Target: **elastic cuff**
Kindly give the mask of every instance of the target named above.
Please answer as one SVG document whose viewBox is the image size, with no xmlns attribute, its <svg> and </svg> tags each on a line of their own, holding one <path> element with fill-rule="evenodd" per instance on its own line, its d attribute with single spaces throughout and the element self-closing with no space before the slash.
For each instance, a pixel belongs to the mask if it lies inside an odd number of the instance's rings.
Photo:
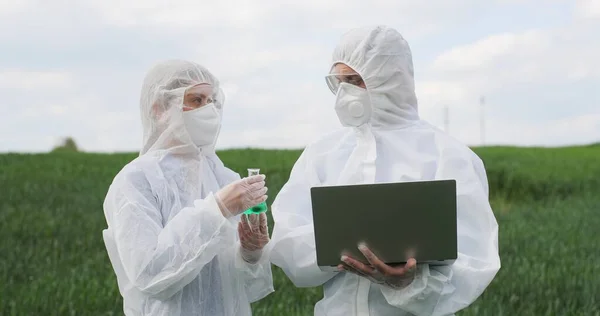
<svg viewBox="0 0 600 316">
<path fill-rule="evenodd" d="M 260 261 L 262 255 L 263 249 L 260 249 L 252 251 L 247 250 L 240 246 L 240 254 L 242 258 L 246 263 L 251 264 L 255 264 L 259 261 Z"/>
<path fill-rule="evenodd" d="M 402 280 L 402 281 L 397 284 L 386 282 L 385 281 L 383 285 L 394 290 L 401 290 L 408 287 L 409 286 L 415 281 L 416 276 L 414 274 L 411 278 L 407 278 Z"/>
<path fill-rule="evenodd" d="M 214 198 L 218 207 L 222 214 L 225 218 L 229 218 L 233 217 L 233 216 L 225 206 L 216 194 L 215 193 Z"/>
</svg>

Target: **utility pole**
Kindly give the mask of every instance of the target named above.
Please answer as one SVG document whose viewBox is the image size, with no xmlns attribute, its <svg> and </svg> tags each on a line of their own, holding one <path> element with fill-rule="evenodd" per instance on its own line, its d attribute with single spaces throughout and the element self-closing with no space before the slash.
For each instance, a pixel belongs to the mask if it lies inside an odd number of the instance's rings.
<svg viewBox="0 0 600 316">
<path fill-rule="evenodd" d="M 482 96 L 480 98 L 480 126 L 481 144 L 484 145 L 485 145 L 485 98 L 486 97 Z"/>
<path fill-rule="evenodd" d="M 449 133 L 449 106 L 445 106 L 444 111 L 444 121 L 445 131 L 448 135 Z"/>
</svg>

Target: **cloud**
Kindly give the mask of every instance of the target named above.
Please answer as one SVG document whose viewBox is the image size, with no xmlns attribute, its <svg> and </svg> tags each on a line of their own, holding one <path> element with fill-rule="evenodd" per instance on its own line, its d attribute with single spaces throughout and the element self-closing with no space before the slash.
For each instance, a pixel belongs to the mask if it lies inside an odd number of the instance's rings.
<svg viewBox="0 0 600 316">
<path fill-rule="evenodd" d="M 493 144 L 505 144 L 528 145 L 534 144 L 544 146 L 561 146 L 577 144 L 587 144 L 599 141 L 598 135 L 600 135 L 600 113 L 597 114 L 591 114 L 579 115 L 550 121 L 521 124 L 514 124 L 513 122 L 493 121 L 490 127 L 491 132 L 489 136 L 489 142 Z M 512 127 L 508 129 L 500 127 L 507 126 Z"/>
<path fill-rule="evenodd" d="M 17 70 L 7 70 L 3 71 L 0 71 L 0 89 L 14 90 L 12 89 L 30 91 L 41 88 L 45 90 L 58 89 L 62 90 L 74 87 L 75 81 L 71 73 L 59 71 L 39 71 Z"/>
<path fill-rule="evenodd" d="M 330 52 L 320 45 L 312 45 L 308 42 L 298 43 L 288 43 L 281 45 L 265 44 L 265 40 L 257 36 L 241 36 L 239 40 L 233 41 L 227 41 L 217 47 L 207 49 L 204 45 L 200 45 L 196 48 L 198 59 L 209 65 L 211 70 L 225 82 L 231 80 L 239 81 L 258 80 L 276 72 L 281 76 L 297 76 L 306 73 L 306 67 L 312 70 L 325 69 L 328 65 Z M 297 65 L 304 65 L 305 69 L 298 69 Z M 294 69 L 292 74 L 284 69 Z"/>
<path fill-rule="evenodd" d="M 511 33 L 507 33 L 492 35 L 485 38 L 474 43 L 453 48 L 450 50 L 439 55 L 433 63 L 432 67 L 435 71 L 448 72 L 470 72 L 484 70 L 494 67 L 502 66 L 506 58 L 514 59 L 515 57 L 524 58 L 539 57 L 539 52 L 549 50 L 551 43 L 548 32 L 537 30 L 530 30 L 519 34 Z"/>
<path fill-rule="evenodd" d="M 459 108 L 469 103 L 467 100 L 477 98 L 479 94 L 488 94 L 507 89 L 515 85 L 532 83 L 546 80 L 548 73 L 548 67 L 553 67 L 546 58 L 542 57 L 545 52 L 550 52 L 554 47 L 547 33 L 539 30 L 531 30 L 520 33 L 505 33 L 492 35 L 470 44 L 455 47 L 439 54 L 425 70 L 423 77 L 428 78 L 416 83 L 421 102 L 425 104 L 437 104 L 441 103 L 452 104 Z"/>
<path fill-rule="evenodd" d="M 125 27 L 146 26 L 174 28 L 179 27 L 203 27 L 216 28 L 223 24 L 229 27 L 240 28 L 245 26 L 260 23 L 276 4 L 267 2 L 260 5 L 246 1 L 223 1 L 208 3 L 188 0 L 175 2 L 168 2 L 156 0 L 135 0 L 126 2 L 112 1 L 84 1 L 83 5 L 92 9 L 108 24 Z"/>
<path fill-rule="evenodd" d="M 596 19 L 600 18 L 600 0 L 578 0 L 575 10 L 575 15 L 580 18 L 585 19 Z"/>
<path fill-rule="evenodd" d="M 592 58 L 600 52 L 600 43 L 588 41 L 592 35 L 590 31 L 584 30 L 577 26 L 573 26 L 565 29 L 531 30 L 519 33 L 508 33 L 493 35 L 471 44 L 456 47 L 439 55 L 432 64 L 429 73 L 436 77 L 464 80 L 490 91 L 512 84 L 543 83 L 555 80 L 563 80 L 580 79 L 600 76 L 600 63 L 597 58 Z M 572 36 L 582 32 L 589 36 Z"/>
<path fill-rule="evenodd" d="M 261 82 L 250 82 L 241 90 L 234 95 L 228 97 L 224 115 L 224 123 L 219 143 L 220 148 L 255 146 L 274 148 L 275 147 L 301 147 L 315 140 L 321 135 L 336 129 L 340 127 L 333 107 L 334 97 L 328 89 L 313 81 L 291 83 L 295 81 L 289 78 L 266 78 L 266 82 L 279 82 L 278 86 L 266 85 Z"/>
<path fill-rule="evenodd" d="M 600 79 L 600 61 L 596 56 L 600 55 L 600 40 L 596 39 L 595 32 L 586 25 L 574 23 L 561 28 L 533 29 L 516 32 L 508 32 L 490 35 L 472 43 L 457 46 L 440 53 L 425 70 L 417 85 L 421 103 L 427 106 L 440 107 L 450 105 L 456 109 L 465 109 L 476 104 L 480 94 L 493 98 L 512 95 L 513 105 L 519 104 L 518 97 L 523 97 L 524 90 L 528 90 L 530 95 L 540 87 L 547 86 L 565 87 L 561 94 L 577 92 L 566 91 L 566 87 L 579 82 Z M 558 90 L 544 92 L 547 94 L 556 94 Z M 504 110 L 512 110 L 509 104 Z M 513 107 L 512 112 L 516 113 L 517 109 Z M 573 95 L 573 101 L 578 99 Z"/>
<path fill-rule="evenodd" d="M 4 1 L 0 2 L 0 16 L 9 16 L 9 15 L 23 12 L 33 4 L 33 1 L 23 0 L 21 1 Z"/>
<path fill-rule="evenodd" d="M 0 133 L 16 135 L 13 140 L 0 139 L 0 150 L 48 150 L 62 136 L 74 136 L 83 149 L 97 151 L 132 150 L 140 147 L 141 133 L 138 110 L 139 90 L 144 73 L 156 61 L 171 58 L 191 59 L 205 65 L 220 78 L 226 93 L 225 119 L 218 147 L 301 147 L 325 133 L 341 127 L 333 109 L 334 97 L 325 85 L 323 77 L 329 68 L 331 53 L 341 34 L 350 28 L 364 25 L 387 24 L 400 30 L 411 43 L 415 59 L 419 105 L 421 116 L 443 127 L 443 108 L 449 106 L 451 134 L 466 142 L 478 143 L 479 95 L 487 96 L 488 141 L 541 143 L 577 141 L 593 131 L 594 125 L 583 118 L 598 114 L 599 59 L 600 42 L 595 31 L 598 25 L 592 1 L 567 4 L 556 0 L 540 10 L 538 1 L 497 0 L 485 2 L 469 0 L 423 2 L 382 0 L 370 1 L 248 1 L 234 0 L 210 3 L 187 0 L 170 4 L 157 0 L 120 2 L 84 0 L 64 6 L 55 3 L 32 1 L 0 3 L 0 90 L 3 94 L 0 109 L 11 111 L 0 119 Z M 562 119 L 573 119 L 585 132 L 562 130 L 564 134 L 545 137 L 544 129 L 562 124 Z M 508 22 L 497 17 L 510 12 L 519 13 Z M 530 21 L 534 15 L 545 22 Z M 517 137 L 526 131 L 532 137 Z"/>
</svg>

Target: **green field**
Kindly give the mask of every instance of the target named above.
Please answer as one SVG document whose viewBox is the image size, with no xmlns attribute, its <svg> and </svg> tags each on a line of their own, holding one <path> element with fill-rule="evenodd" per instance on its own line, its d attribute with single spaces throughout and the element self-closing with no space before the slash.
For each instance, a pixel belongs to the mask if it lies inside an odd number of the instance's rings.
<svg viewBox="0 0 600 316">
<path fill-rule="evenodd" d="M 600 145 L 554 149 L 493 147 L 475 149 L 486 164 L 490 185 L 491 199 L 500 227 L 500 245 L 502 268 L 497 277 L 482 297 L 461 315 L 600 315 L 600 186 Z M 109 183 L 122 166 L 136 156 L 131 154 L 108 155 L 75 153 L 56 153 L 39 155 L 0 154 L 0 315 L 122 315 L 122 306 L 115 279 L 102 242 L 101 231 L 105 226 L 102 204 Z M 299 151 L 232 150 L 219 153 L 226 165 L 243 174 L 247 166 L 260 166 L 267 175 L 271 202 L 286 179 Z M 253 305 L 254 315 L 312 315 L 312 307 L 322 294 L 321 289 L 296 289 L 278 269 L 274 269 L 276 293 Z M 240 157 L 253 157 L 249 161 Z"/>
</svg>

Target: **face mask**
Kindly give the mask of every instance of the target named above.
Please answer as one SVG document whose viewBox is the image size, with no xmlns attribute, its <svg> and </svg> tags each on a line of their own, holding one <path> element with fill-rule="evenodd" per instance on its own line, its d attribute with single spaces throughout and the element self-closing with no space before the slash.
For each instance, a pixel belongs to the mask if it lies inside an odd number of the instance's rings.
<svg viewBox="0 0 600 316">
<path fill-rule="evenodd" d="M 341 83 L 337 93 L 335 108 L 338 118 L 343 126 L 352 127 L 357 127 L 367 123 L 370 121 L 372 109 L 369 96 L 367 90 L 351 84 L 345 83 Z"/>
<path fill-rule="evenodd" d="M 199 147 L 210 145 L 214 144 L 220 127 L 220 114 L 214 104 L 211 103 L 197 109 L 183 112 L 183 118 L 184 124 L 194 144 Z"/>
</svg>

